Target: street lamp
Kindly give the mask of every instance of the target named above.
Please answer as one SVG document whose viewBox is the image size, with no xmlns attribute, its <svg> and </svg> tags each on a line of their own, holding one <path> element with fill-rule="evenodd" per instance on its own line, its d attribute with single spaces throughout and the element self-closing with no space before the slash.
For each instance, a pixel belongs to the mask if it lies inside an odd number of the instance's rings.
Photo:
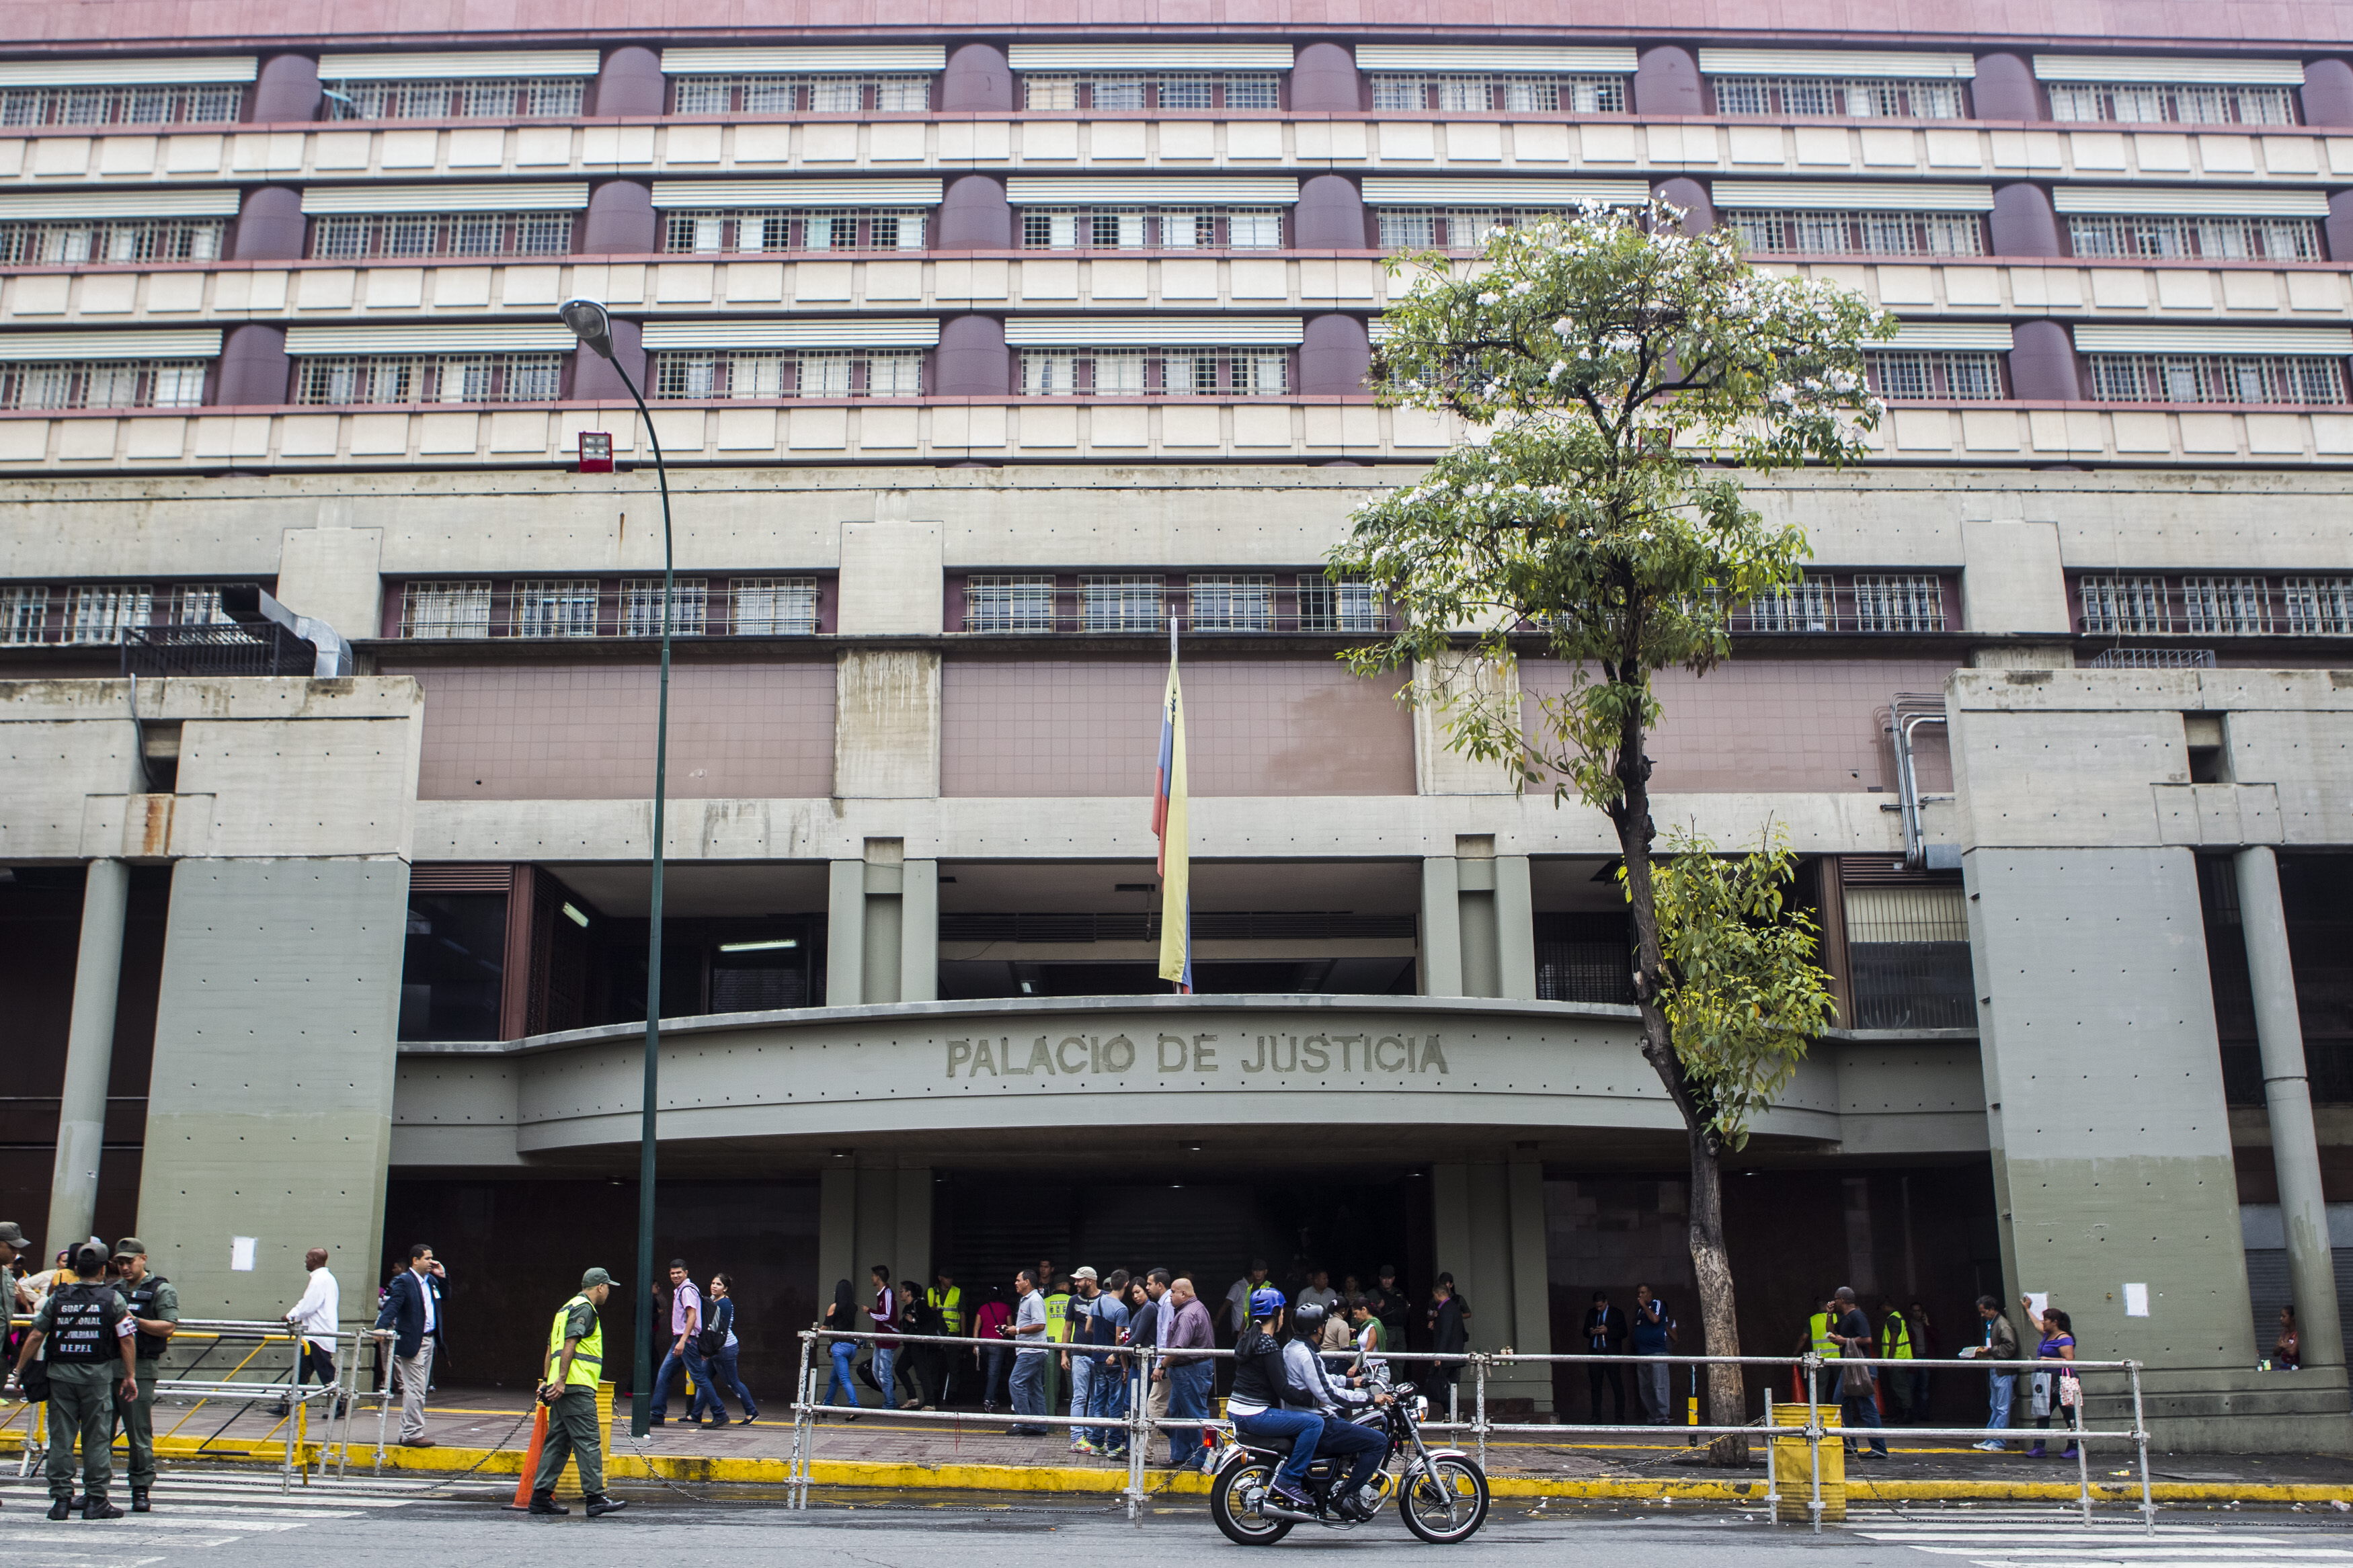
<svg viewBox="0 0 2353 1568">
<path fill-rule="evenodd" d="M 559 316 L 584 346 L 610 362 L 631 395 L 645 423 L 654 458 L 662 507 L 664 552 L 652 820 L 650 901 L 642 1092 L 637 1280 L 647 1287 L 646 1309 L 650 1310 L 654 1262 L 654 1227 L 657 1161 L 657 1107 L 663 944 L 664 848 L 668 709 L 671 656 L 671 605 L 674 563 L 670 498 L 661 447 L 640 391 L 613 351 L 610 314 L 600 301 L 577 297 L 561 305 Z M 639 1324 L 635 1334 L 630 1430 L 638 1438 L 648 1436 L 654 1370 L 650 1355 L 649 1324 Z"/>
</svg>

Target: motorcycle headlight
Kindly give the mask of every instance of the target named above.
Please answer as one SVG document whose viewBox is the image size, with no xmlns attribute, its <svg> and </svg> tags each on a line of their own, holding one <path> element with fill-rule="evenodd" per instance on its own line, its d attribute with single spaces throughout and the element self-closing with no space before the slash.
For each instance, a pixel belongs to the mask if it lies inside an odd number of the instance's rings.
<svg viewBox="0 0 2353 1568">
<path fill-rule="evenodd" d="M 1430 1405 L 1427 1396 L 1417 1394 L 1412 1401 L 1414 1415 L 1417 1421 L 1426 1421 L 1430 1415 Z"/>
</svg>

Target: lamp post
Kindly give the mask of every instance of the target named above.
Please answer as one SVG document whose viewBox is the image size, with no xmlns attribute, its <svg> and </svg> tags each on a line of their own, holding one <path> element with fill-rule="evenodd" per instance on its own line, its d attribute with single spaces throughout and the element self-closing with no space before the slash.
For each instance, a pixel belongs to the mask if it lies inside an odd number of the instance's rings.
<svg viewBox="0 0 2353 1568">
<path fill-rule="evenodd" d="M 577 297 L 560 307 L 560 317 L 584 346 L 609 361 L 629 392 L 646 426 L 654 458 L 662 509 L 664 554 L 651 837 L 651 872 L 641 1116 L 637 1282 L 648 1289 L 643 1300 L 650 1311 L 653 1277 L 659 1028 L 663 952 L 664 839 L 668 711 L 671 656 L 671 606 L 674 562 L 670 498 L 661 448 L 640 390 L 613 353 L 609 312 L 600 301 Z M 634 1352 L 630 1429 L 634 1437 L 648 1436 L 654 1369 L 650 1355 L 649 1325 L 638 1325 Z"/>
</svg>

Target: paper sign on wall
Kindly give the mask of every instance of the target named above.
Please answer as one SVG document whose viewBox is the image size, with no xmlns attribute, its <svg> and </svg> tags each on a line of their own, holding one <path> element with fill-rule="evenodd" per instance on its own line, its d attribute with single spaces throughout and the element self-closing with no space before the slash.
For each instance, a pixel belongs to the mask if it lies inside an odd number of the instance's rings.
<svg viewBox="0 0 2353 1568">
<path fill-rule="evenodd" d="M 253 1271 L 255 1268 L 257 1239 L 251 1237 L 232 1237 L 230 1268 L 234 1271 Z"/>
<path fill-rule="evenodd" d="M 2150 1315 L 2148 1288 L 2146 1283 L 2128 1282 L 2124 1285 L 2125 1300 L 2125 1315 L 2130 1318 L 2146 1318 Z"/>
<path fill-rule="evenodd" d="M 2049 1304 L 2049 1292 L 2027 1292 L 2027 1300 L 2030 1310 L 2038 1320 L 2047 1312 Z"/>
</svg>

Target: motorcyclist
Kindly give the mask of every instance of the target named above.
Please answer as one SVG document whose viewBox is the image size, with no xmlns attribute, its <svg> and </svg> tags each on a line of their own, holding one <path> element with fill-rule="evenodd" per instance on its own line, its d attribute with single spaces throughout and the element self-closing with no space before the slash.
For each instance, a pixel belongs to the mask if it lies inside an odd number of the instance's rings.
<svg viewBox="0 0 2353 1568">
<path fill-rule="evenodd" d="M 1315 1456 L 1353 1456 L 1350 1472 L 1335 1491 L 1342 1517 L 1358 1521 L 1372 1517 L 1377 1506 L 1366 1500 L 1364 1489 L 1388 1452 L 1387 1435 L 1351 1420 L 1349 1411 L 1388 1403 L 1391 1396 L 1383 1390 L 1363 1391 L 1364 1377 L 1335 1376 L 1317 1352 L 1328 1312 L 1323 1306 L 1308 1302 L 1295 1309 L 1292 1315 L 1292 1337 L 1282 1349 L 1283 1362 L 1292 1381 L 1312 1390 L 1313 1405 L 1324 1422 L 1314 1450 Z"/>
<path fill-rule="evenodd" d="M 1226 1410 L 1239 1436 L 1268 1445 L 1289 1438 L 1292 1451 L 1276 1470 L 1269 1500 L 1285 1510 L 1312 1515 L 1315 1510 L 1303 1485 L 1325 1427 L 1314 1386 L 1302 1382 L 1292 1371 L 1278 1334 L 1287 1298 L 1273 1287 L 1259 1287 L 1247 1299 L 1247 1321 L 1235 1343 L 1234 1378 Z"/>
</svg>

